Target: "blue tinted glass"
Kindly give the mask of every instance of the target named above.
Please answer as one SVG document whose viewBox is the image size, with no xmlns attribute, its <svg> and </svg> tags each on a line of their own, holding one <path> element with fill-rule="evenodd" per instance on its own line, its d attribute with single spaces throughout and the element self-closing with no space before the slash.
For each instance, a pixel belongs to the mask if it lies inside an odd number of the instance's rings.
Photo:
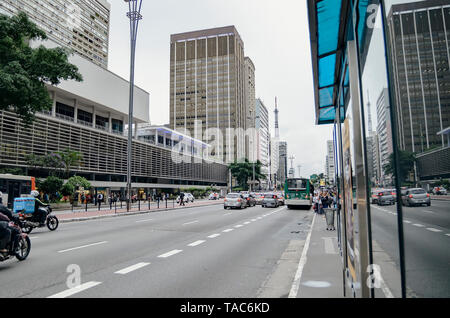
<svg viewBox="0 0 450 318">
<path fill-rule="evenodd" d="M 319 119 L 319 122 L 334 121 L 335 117 L 335 110 L 333 106 L 329 107 L 323 108 L 320 109 Z"/>
<path fill-rule="evenodd" d="M 329 86 L 330 85 L 334 84 L 335 67 L 336 59 L 336 54 L 333 54 L 320 59 L 319 60 L 319 87 Z"/>
<path fill-rule="evenodd" d="M 318 52 L 319 56 L 329 52 L 335 51 L 337 48 L 340 19 L 341 1 L 339 0 L 324 0 L 317 3 L 316 7 L 317 13 L 318 39 Z"/>
<path fill-rule="evenodd" d="M 324 88 L 319 90 L 319 101 L 320 107 L 323 107 L 332 105 L 333 101 L 333 91 L 334 87 L 327 87 L 329 88 Z"/>
</svg>

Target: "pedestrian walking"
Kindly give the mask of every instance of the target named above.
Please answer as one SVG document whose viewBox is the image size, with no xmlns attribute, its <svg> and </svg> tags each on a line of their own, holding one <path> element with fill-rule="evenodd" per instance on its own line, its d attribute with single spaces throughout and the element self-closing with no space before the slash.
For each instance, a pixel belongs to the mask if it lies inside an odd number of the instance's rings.
<svg viewBox="0 0 450 318">
<path fill-rule="evenodd" d="M 180 196 L 180 206 L 184 206 L 185 205 L 184 200 L 184 196 L 185 196 L 183 192 L 181 192 L 179 198 Z"/>
</svg>

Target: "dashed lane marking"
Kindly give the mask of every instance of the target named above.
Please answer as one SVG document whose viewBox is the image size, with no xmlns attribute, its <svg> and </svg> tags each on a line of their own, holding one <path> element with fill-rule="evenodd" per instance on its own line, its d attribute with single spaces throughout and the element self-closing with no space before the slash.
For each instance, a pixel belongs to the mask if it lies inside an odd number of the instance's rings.
<svg viewBox="0 0 450 318">
<path fill-rule="evenodd" d="M 178 249 L 174 250 L 173 250 L 164 254 L 158 256 L 158 258 L 166 258 L 172 256 L 181 252 L 183 251 L 181 250 L 176 250 Z"/>
<path fill-rule="evenodd" d="M 50 296 L 46 298 L 65 298 L 71 296 L 75 294 L 83 291 L 101 284 L 101 282 L 100 282 L 90 281 L 92 282 L 87 282 L 78 286 Z"/>
<path fill-rule="evenodd" d="M 413 226 L 420 227 L 424 227 L 424 225 L 420 224 L 413 224 Z"/>
<path fill-rule="evenodd" d="M 86 245 L 75 247 L 63 250 L 58 251 L 58 253 L 62 253 L 70 251 L 84 248 L 98 245 L 107 243 L 107 241 L 101 241 L 103 242 L 99 242 Z"/>
<path fill-rule="evenodd" d="M 233 231 L 233 229 L 225 229 L 227 230 L 223 230 L 222 232 L 227 233 Z"/>
<path fill-rule="evenodd" d="M 194 247 L 204 243 L 206 241 L 204 240 L 199 240 L 197 241 L 196 241 L 192 243 L 188 244 L 188 246 Z"/>
<path fill-rule="evenodd" d="M 425 228 L 428 230 L 434 232 L 441 232 L 443 231 L 438 229 L 432 228 Z"/>
<path fill-rule="evenodd" d="M 141 268 L 146 266 L 150 264 L 151 263 L 142 262 L 125 268 L 115 272 L 115 274 L 120 274 L 124 275 Z"/>
<path fill-rule="evenodd" d="M 220 236 L 220 234 L 213 234 L 209 236 L 207 237 L 209 238 L 214 238 Z"/>
</svg>

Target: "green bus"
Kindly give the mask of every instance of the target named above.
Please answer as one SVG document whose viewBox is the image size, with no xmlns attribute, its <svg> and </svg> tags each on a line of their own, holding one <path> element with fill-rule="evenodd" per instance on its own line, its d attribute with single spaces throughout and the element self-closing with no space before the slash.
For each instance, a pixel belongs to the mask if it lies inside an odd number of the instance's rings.
<svg viewBox="0 0 450 318">
<path fill-rule="evenodd" d="M 285 182 L 285 203 L 289 209 L 295 207 L 304 207 L 310 209 L 312 205 L 312 195 L 314 192 L 314 188 L 309 179 L 305 178 L 287 178 Z"/>
</svg>

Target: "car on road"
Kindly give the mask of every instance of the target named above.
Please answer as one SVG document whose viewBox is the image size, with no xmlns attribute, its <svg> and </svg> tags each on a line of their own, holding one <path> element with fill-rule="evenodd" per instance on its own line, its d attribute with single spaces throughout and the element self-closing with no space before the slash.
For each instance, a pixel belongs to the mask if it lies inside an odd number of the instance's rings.
<svg viewBox="0 0 450 318">
<path fill-rule="evenodd" d="M 282 193 L 278 193 L 277 195 L 279 204 L 280 205 L 284 206 L 285 204 L 285 199 L 283 194 Z"/>
<path fill-rule="evenodd" d="M 372 190 L 371 195 L 371 204 L 377 204 L 378 202 L 378 193 L 382 191 L 380 190 Z"/>
<path fill-rule="evenodd" d="M 237 208 L 242 209 L 247 207 L 246 200 L 245 200 L 243 195 L 239 193 L 231 193 L 227 194 L 224 200 L 224 209 L 226 209 Z"/>
<path fill-rule="evenodd" d="M 256 205 L 256 200 L 254 195 L 249 193 L 244 193 L 243 196 L 247 207 L 251 207 Z"/>
<path fill-rule="evenodd" d="M 382 190 L 384 191 L 380 191 L 378 194 L 377 204 L 380 206 L 385 205 L 394 205 L 396 200 L 395 197 L 395 193 L 391 190 Z"/>
<path fill-rule="evenodd" d="M 405 195 L 402 196 L 402 204 L 408 206 L 413 206 L 425 204 L 425 205 L 430 206 L 431 204 L 430 194 L 427 193 L 424 189 L 420 188 L 409 188 L 411 189 L 407 189 Z"/>
<path fill-rule="evenodd" d="M 255 200 L 257 205 L 262 205 L 262 202 L 264 198 L 264 193 L 256 193 L 255 196 Z"/>
<path fill-rule="evenodd" d="M 447 195 L 447 191 L 446 188 L 442 187 L 434 187 L 433 190 L 433 194 L 436 195 Z"/>
<path fill-rule="evenodd" d="M 276 194 L 266 194 L 265 193 L 264 198 L 262 201 L 262 207 L 277 207 L 280 205 Z"/>
</svg>

